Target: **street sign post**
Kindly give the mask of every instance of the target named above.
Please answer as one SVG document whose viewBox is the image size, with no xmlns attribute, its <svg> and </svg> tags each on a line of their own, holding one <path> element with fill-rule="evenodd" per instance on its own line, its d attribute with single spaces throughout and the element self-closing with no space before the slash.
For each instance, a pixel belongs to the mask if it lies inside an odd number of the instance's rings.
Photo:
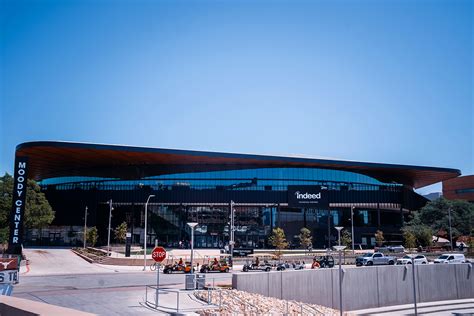
<svg viewBox="0 0 474 316">
<path fill-rule="evenodd" d="M 157 283 L 155 301 L 155 308 L 159 307 L 158 306 L 159 300 L 159 274 L 161 262 L 166 258 L 166 251 L 163 247 L 159 246 L 158 246 L 153 249 L 152 254 L 152 258 L 158 265 L 156 270 L 157 272 Z"/>
</svg>

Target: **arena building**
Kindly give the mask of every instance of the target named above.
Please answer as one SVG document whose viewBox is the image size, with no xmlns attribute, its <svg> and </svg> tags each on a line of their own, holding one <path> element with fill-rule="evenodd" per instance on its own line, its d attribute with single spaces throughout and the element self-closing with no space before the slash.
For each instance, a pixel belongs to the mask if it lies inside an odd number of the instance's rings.
<svg viewBox="0 0 474 316">
<path fill-rule="evenodd" d="M 274 156 L 196 151 L 66 142 L 45 141 L 22 143 L 16 148 L 16 165 L 26 160 L 28 177 L 37 180 L 56 213 L 53 224 L 47 229 L 26 231 L 24 244 L 82 244 L 85 211 L 87 206 L 87 227 L 96 226 L 99 230 L 99 243 L 106 244 L 111 200 L 112 209 L 112 228 L 126 221 L 134 243 L 143 243 L 144 209 L 149 198 L 147 243 L 154 244 L 156 238 L 160 245 L 172 247 L 189 244 L 189 232 L 186 222 L 199 222 L 195 234 L 195 247 L 223 247 L 229 243 L 230 205 L 234 205 L 235 247 L 258 248 L 267 247 L 268 237 L 273 228 L 282 227 L 291 245 L 296 247 L 298 242 L 296 237 L 303 226 L 309 228 L 313 234 L 313 246 L 319 248 L 334 244 L 338 235 L 335 226 L 343 226 L 350 231 L 352 211 L 356 247 L 373 248 L 375 230 L 382 230 L 388 243 L 402 243 L 400 228 L 411 212 L 420 209 L 428 201 L 413 190 L 458 176 L 461 171 L 454 169 L 282 156 Z"/>
</svg>

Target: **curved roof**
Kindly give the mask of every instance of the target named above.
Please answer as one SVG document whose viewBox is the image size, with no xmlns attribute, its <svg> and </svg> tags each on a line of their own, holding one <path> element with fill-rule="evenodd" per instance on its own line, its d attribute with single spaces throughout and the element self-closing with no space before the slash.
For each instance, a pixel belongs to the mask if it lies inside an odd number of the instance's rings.
<svg viewBox="0 0 474 316">
<path fill-rule="evenodd" d="M 16 149 L 16 156 L 29 156 L 29 177 L 38 180 L 57 177 L 72 176 L 104 177 L 108 178 L 137 179 L 151 176 L 181 172 L 194 172 L 238 169 L 284 167 L 319 168 L 343 170 L 364 174 L 386 183 L 399 183 L 418 188 L 459 176 L 461 171 L 455 169 L 361 162 L 327 159 L 321 159 L 244 154 L 196 151 L 98 144 L 52 141 L 20 143 Z"/>
</svg>

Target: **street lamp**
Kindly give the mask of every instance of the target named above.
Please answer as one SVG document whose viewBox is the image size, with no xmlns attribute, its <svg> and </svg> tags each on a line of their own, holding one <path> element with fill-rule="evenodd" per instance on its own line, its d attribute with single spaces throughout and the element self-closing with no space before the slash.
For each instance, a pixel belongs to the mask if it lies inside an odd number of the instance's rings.
<svg viewBox="0 0 474 316">
<path fill-rule="evenodd" d="M 112 199 L 111 199 L 108 201 L 109 205 L 109 216 L 108 233 L 107 251 L 108 256 L 110 256 L 110 239 L 111 223 L 112 211 L 114 208 L 112 206 Z"/>
<path fill-rule="evenodd" d="M 352 247 L 352 253 L 353 255 L 355 250 L 354 243 L 354 237 L 355 239 L 354 232 L 354 223 L 353 219 L 354 209 L 355 208 L 352 204 L 351 209 L 351 231 Z"/>
<path fill-rule="evenodd" d="M 193 274 L 193 257 L 194 239 L 194 228 L 199 224 L 195 222 L 188 222 L 187 224 L 191 229 L 191 274 Z"/>
<path fill-rule="evenodd" d="M 336 226 L 338 227 L 334 227 L 338 232 L 338 246 L 341 246 L 341 234 L 340 236 L 341 230 L 345 227 Z"/>
<path fill-rule="evenodd" d="M 86 205 L 85 209 L 85 213 L 84 228 L 84 247 L 83 247 L 85 250 L 86 246 L 87 230 L 87 212 L 88 208 Z"/>
<path fill-rule="evenodd" d="M 230 261 L 230 262 L 233 267 L 233 251 L 235 242 L 234 239 L 234 229 L 235 231 L 234 224 L 234 206 L 235 204 L 233 200 L 231 200 L 230 207 L 230 226 L 229 239 Z"/>
<path fill-rule="evenodd" d="M 346 247 L 347 246 L 343 246 L 339 245 L 340 246 L 336 246 L 332 247 L 339 253 L 339 297 L 340 303 L 339 301 L 340 316 L 343 316 L 342 289 L 342 269 L 341 265 L 342 257 L 342 252 Z M 344 227 L 336 227 L 336 230 L 337 228 L 339 233 L 342 228 Z M 340 243 L 340 238 L 339 241 Z"/>
<path fill-rule="evenodd" d="M 149 195 L 145 204 L 145 212 L 144 231 L 144 264 L 143 271 L 146 271 L 146 264 L 147 246 L 147 209 L 150 198 L 155 197 L 155 195 Z"/>
<path fill-rule="evenodd" d="M 453 251 L 453 242 L 452 235 L 451 218 L 451 207 L 448 207 L 448 217 L 449 223 L 450 239 L 451 251 Z"/>
</svg>

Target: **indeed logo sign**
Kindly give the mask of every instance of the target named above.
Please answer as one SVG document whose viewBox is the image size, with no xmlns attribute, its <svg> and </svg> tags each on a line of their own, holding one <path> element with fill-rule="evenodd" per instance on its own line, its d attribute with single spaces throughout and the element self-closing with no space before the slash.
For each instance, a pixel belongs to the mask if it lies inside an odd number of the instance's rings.
<svg viewBox="0 0 474 316">
<path fill-rule="evenodd" d="M 321 192 L 312 194 L 307 192 L 303 193 L 299 192 L 301 191 L 297 191 L 296 190 L 295 195 L 298 200 L 302 199 L 303 200 L 317 199 L 321 199 Z"/>
</svg>

